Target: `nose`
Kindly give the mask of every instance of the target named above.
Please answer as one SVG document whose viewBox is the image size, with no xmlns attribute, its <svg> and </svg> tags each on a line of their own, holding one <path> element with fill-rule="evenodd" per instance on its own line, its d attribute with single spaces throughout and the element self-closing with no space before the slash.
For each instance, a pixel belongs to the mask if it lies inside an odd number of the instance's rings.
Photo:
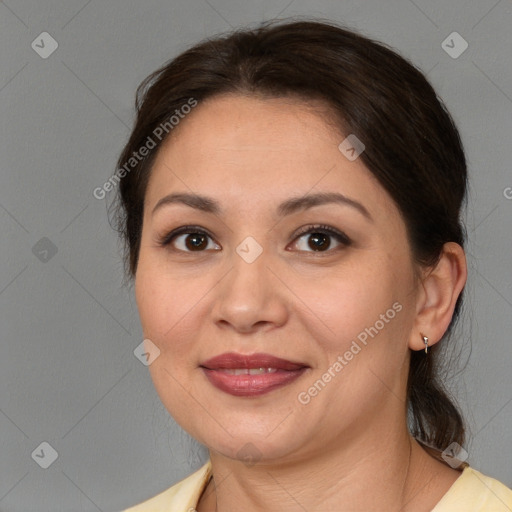
<svg viewBox="0 0 512 512">
<path fill-rule="evenodd" d="M 286 289 L 276 275 L 276 271 L 270 268 L 268 259 L 263 253 L 253 263 L 248 263 L 236 254 L 232 257 L 233 266 L 231 270 L 215 289 L 217 294 L 214 299 L 213 316 L 214 321 L 220 328 L 233 330 L 240 333 L 249 333 L 268 330 L 284 325 L 288 317 L 288 302 L 286 298 Z"/>
</svg>

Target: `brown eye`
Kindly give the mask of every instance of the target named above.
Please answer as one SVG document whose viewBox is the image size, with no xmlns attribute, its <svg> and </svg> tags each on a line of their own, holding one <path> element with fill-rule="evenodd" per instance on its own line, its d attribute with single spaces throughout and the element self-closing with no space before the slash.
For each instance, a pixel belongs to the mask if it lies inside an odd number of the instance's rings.
<svg viewBox="0 0 512 512">
<path fill-rule="evenodd" d="M 189 252 L 203 252 L 207 250 L 219 250 L 220 246 L 214 242 L 211 236 L 207 233 L 192 226 L 185 226 L 173 231 L 163 238 L 159 243 L 163 246 L 172 246 L 172 248 L 178 251 Z"/>
<path fill-rule="evenodd" d="M 206 250 L 216 249 L 220 249 L 220 247 L 212 241 L 207 233 L 193 232 L 191 233 L 184 233 L 173 237 L 173 239 L 168 243 L 171 244 L 178 250 L 189 252 L 202 252 Z"/>
<path fill-rule="evenodd" d="M 330 247 L 331 243 L 330 237 L 328 235 L 321 233 L 313 233 L 308 236 L 308 246 L 314 251 L 322 251 L 326 250 Z"/>
<path fill-rule="evenodd" d="M 333 249 L 351 246 L 352 241 L 343 233 L 327 226 L 311 226 L 305 228 L 296 238 L 295 247 L 297 250 L 307 252 L 326 252 Z"/>
<path fill-rule="evenodd" d="M 193 233 L 195 234 L 190 234 L 186 235 L 185 240 L 185 244 L 186 248 L 192 251 L 201 250 L 205 249 L 208 244 L 207 236 L 197 233 Z"/>
</svg>

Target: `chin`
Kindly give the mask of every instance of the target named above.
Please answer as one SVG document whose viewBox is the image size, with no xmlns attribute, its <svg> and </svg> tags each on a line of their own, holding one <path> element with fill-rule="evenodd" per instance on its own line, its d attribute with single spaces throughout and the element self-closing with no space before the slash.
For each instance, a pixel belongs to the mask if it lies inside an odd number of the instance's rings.
<svg viewBox="0 0 512 512">
<path fill-rule="evenodd" d="M 249 466 L 259 464 L 273 463 L 279 461 L 288 461 L 297 458 L 297 453 L 306 440 L 297 437 L 297 431 L 291 432 L 287 430 L 278 434 L 274 433 L 270 434 L 262 434 L 252 431 L 244 431 L 230 432 L 232 436 L 223 431 L 222 435 L 218 437 L 212 438 L 211 431 L 205 436 L 201 436 L 194 432 L 190 434 L 204 445 L 211 451 L 224 457 L 234 460 L 243 462 Z"/>
</svg>

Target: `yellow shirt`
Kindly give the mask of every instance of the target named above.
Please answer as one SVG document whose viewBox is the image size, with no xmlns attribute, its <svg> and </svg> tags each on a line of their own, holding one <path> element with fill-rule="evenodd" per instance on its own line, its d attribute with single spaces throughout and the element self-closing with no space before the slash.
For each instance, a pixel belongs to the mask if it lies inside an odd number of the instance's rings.
<svg viewBox="0 0 512 512">
<path fill-rule="evenodd" d="M 431 512 L 512 512 L 512 490 L 493 478 L 488 477 L 468 466 L 463 471 L 461 475 L 454 483 L 440 501 Z M 201 494 L 208 482 L 211 475 L 211 461 L 209 461 L 197 471 L 158 495 L 136 506 L 125 510 L 124 512 L 194 512 Z"/>
</svg>

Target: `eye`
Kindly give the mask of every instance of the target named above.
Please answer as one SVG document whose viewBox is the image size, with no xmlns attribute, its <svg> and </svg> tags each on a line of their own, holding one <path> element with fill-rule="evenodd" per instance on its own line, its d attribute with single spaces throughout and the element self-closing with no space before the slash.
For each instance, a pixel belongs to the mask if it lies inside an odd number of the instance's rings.
<svg viewBox="0 0 512 512">
<path fill-rule="evenodd" d="M 296 236 L 295 245 L 298 251 L 313 252 L 326 252 L 337 247 L 343 246 L 347 247 L 351 245 L 352 241 L 342 232 L 327 226 L 319 225 L 317 226 L 307 226 L 300 231 Z"/>
<path fill-rule="evenodd" d="M 294 241 L 295 248 L 300 251 L 307 252 L 326 252 L 343 246 L 348 247 L 352 242 L 347 235 L 342 232 L 328 226 L 320 225 L 314 226 L 307 226 L 303 228 L 295 235 Z M 174 250 L 185 252 L 203 252 L 209 250 L 220 250 L 221 248 L 213 239 L 211 235 L 203 229 L 197 226 L 183 226 L 174 230 L 167 234 L 158 241 L 161 246 L 172 246 Z"/>
<path fill-rule="evenodd" d="M 160 240 L 159 245 L 166 246 L 172 245 L 175 250 L 186 252 L 202 252 L 208 250 L 219 250 L 220 246 L 214 242 L 211 236 L 204 230 L 196 226 L 183 226 L 172 231 Z"/>
</svg>

